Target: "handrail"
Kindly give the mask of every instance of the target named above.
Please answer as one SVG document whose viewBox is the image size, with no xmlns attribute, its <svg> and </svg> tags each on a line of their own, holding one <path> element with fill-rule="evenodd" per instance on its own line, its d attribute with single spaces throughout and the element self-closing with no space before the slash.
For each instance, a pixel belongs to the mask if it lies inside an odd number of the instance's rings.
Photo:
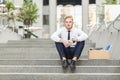
<svg viewBox="0 0 120 80">
<path fill-rule="evenodd" d="M 114 29 L 120 31 L 120 29 L 116 28 L 114 25 L 115 22 L 119 20 L 120 16 L 120 14 L 114 19 L 116 20 L 112 21 L 112 22 L 109 26 L 108 24 L 108 29 L 110 29 L 111 25 Z M 112 25 L 113 25 L 114 26 L 112 26 Z"/>
<path fill-rule="evenodd" d="M 98 31 L 102 28 L 104 27 L 100 27 L 104 25 L 105 25 L 106 28 L 106 26 L 105 22 L 104 21 L 100 22 L 102 23 L 96 24 L 92 27 L 96 29 L 93 31 Z"/>
<path fill-rule="evenodd" d="M 99 25 L 98 29 L 96 30 L 98 31 L 102 28 L 103 28 L 103 25 L 106 25 L 104 27 L 107 27 L 105 21 L 102 21 Z"/>
<path fill-rule="evenodd" d="M 35 37 L 36 38 L 37 38 L 39 37 L 30 31 L 26 29 L 25 31 L 28 33 L 29 33 Z"/>
<path fill-rule="evenodd" d="M 113 28 L 119 31 L 120 31 L 120 29 L 119 29 L 114 26 L 113 25 Z M 114 25 L 115 21 L 113 24 Z"/>
</svg>

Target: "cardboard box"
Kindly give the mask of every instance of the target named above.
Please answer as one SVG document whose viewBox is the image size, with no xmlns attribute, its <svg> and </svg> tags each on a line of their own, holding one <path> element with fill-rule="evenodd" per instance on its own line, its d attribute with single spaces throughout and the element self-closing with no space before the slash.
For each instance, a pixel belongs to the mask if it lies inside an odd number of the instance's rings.
<svg viewBox="0 0 120 80">
<path fill-rule="evenodd" d="M 110 52 L 109 51 L 101 50 L 89 50 L 88 53 L 88 59 L 110 59 Z"/>
</svg>

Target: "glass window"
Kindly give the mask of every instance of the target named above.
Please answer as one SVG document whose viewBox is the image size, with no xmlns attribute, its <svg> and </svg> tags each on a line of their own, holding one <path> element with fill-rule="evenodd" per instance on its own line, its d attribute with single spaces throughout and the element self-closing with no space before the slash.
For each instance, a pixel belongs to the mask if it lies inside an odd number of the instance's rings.
<svg viewBox="0 0 120 80">
<path fill-rule="evenodd" d="M 5 4 L 7 0 L 3 0 L 2 3 Z"/>
<path fill-rule="evenodd" d="M 43 0 L 43 5 L 49 5 L 49 0 Z"/>
<path fill-rule="evenodd" d="M 73 6 L 74 5 L 68 5 L 64 6 L 62 5 L 58 5 L 57 8 L 57 29 L 58 29 L 63 26 L 64 26 L 63 20 L 66 15 L 72 15 L 74 19 L 74 26 L 80 29 L 82 28 L 82 6 L 81 5 L 77 5 Z"/>
<path fill-rule="evenodd" d="M 81 0 L 57 0 L 57 5 L 69 5 L 67 4 L 74 5 L 81 5 Z"/>
<path fill-rule="evenodd" d="M 89 4 L 96 4 L 96 0 L 89 0 Z"/>
<path fill-rule="evenodd" d="M 57 0 L 57 29 L 58 29 L 63 26 L 64 26 L 63 20 L 66 15 L 70 15 L 73 16 L 74 20 L 74 26 L 80 29 L 82 28 L 82 7 L 81 2 L 83 1 L 79 0 Z"/>
<path fill-rule="evenodd" d="M 7 1 L 14 2 L 14 0 L 0 0 L 0 4 L 5 4 Z"/>
<path fill-rule="evenodd" d="M 0 0 L 0 4 L 2 4 L 2 0 Z"/>
<path fill-rule="evenodd" d="M 97 15 L 96 17 L 96 5 L 94 4 L 90 4 L 89 7 L 89 25 L 93 25 L 92 26 L 96 24 L 97 20 L 96 19 Z"/>
<path fill-rule="evenodd" d="M 49 15 L 43 15 L 43 25 L 49 25 Z"/>
</svg>

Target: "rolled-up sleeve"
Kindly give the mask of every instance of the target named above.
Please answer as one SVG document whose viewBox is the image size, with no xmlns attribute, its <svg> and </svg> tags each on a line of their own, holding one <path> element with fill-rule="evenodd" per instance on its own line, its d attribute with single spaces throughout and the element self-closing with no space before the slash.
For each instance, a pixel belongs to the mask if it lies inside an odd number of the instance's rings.
<svg viewBox="0 0 120 80">
<path fill-rule="evenodd" d="M 78 30 L 78 38 L 77 36 L 78 41 L 83 41 L 87 39 L 88 37 L 88 35 L 84 32 L 80 30 L 79 32 Z"/>
</svg>

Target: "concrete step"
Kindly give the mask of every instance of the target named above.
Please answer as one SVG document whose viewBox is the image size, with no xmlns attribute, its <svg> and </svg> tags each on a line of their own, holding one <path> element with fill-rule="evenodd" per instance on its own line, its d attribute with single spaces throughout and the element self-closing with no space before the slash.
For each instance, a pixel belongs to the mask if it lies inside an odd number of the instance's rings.
<svg viewBox="0 0 120 80">
<path fill-rule="evenodd" d="M 9 46 L 27 46 L 25 45 L 30 46 L 44 46 L 42 47 L 46 46 L 49 46 L 54 45 L 55 47 L 55 43 L 51 42 L 32 42 L 34 43 L 26 42 L 23 42 L 19 43 L 10 43 L 4 44 L 0 44 L 0 47 Z M 90 47 L 94 48 L 95 46 L 95 44 L 87 43 L 85 45 L 86 47 Z"/>
<path fill-rule="evenodd" d="M 42 43 L 40 44 L 44 43 L 45 45 L 45 43 L 49 44 L 47 43 L 52 44 L 54 44 L 56 42 L 50 41 L 10 41 L 6 44 L 15 44 L 26 43 L 26 44 L 29 43 L 40 43 L 38 44 Z"/>
<path fill-rule="evenodd" d="M 40 38 L 42 39 L 26 39 L 18 40 L 17 42 L 23 42 L 26 41 L 24 42 L 28 41 L 30 42 L 34 41 L 32 42 L 37 41 L 53 41 L 50 39 L 46 39 Z M 7 42 L 14 42 L 14 40 L 10 40 Z M 16 42 L 16 41 L 15 41 L 15 42 Z"/>
<path fill-rule="evenodd" d="M 40 44 L 36 45 L 31 45 L 33 44 L 26 45 L 22 44 L 24 45 L 17 45 L 19 44 L 15 45 L 10 45 L 4 44 L 6 45 L 0 45 L 0 48 L 39 48 L 43 47 L 46 48 L 51 47 L 52 48 L 56 46 L 54 44 L 50 45 L 38 45 Z"/>
<path fill-rule="evenodd" d="M 49 56 L 49 54 L 53 55 L 58 53 L 57 50 L 53 50 L 55 51 L 51 50 L 43 51 L 45 50 L 38 51 L 40 50 L 36 51 L 30 51 L 32 52 L 28 51 L 23 51 L 25 50 L 17 52 L 13 51 L 7 52 L 8 51 L 4 52 L 6 51 L 0 51 L 0 55 L 8 55 L 6 54 L 10 55 L 8 54 L 15 55 L 19 54 L 18 55 L 20 54 L 23 55 L 25 54 L 28 55 L 26 54 L 30 55 L 35 54 L 33 55 L 37 54 L 35 55 L 44 54 L 42 55 L 46 54 L 44 55 Z"/>
<path fill-rule="evenodd" d="M 43 45 L 49 44 L 47 45 L 55 44 L 55 42 L 51 41 L 37 41 L 33 42 L 27 41 L 26 42 L 20 41 L 13 41 L 15 42 L 12 41 L 5 44 L 10 45 L 25 44 L 29 44 L 27 45 L 31 44 L 36 45 L 40 44 Z M 88 45 L 95 46 L 95 43 L 85 43 L 85 45 Z M 0 45 L 4 45 L 4 43 L 1 43 Z"/>
<path fill-rule="evenodd" d="M 56 44 L 53 42 L 47 42 L 43 41 L 45 42 L 10 42 L 6 44 L 8 45 L 12 45 L 23 44 L 30 45 L 28 44 L 37 45 L 39 44 L 40 45 L 44 45 L 49 44 L 47 45 Z"/>
<path fill-rule="evenodd" d="M 8 54 L 10 55 L 7 54 L 5 55 L 0 56 L 0 59 L 9 59 L 9 60 L 13 59 L 17 60 L 15 59 L 22 59 L 20 60 L 25 59 L 59 59 L 59 56 L 60 55 L 56 54 L 57 55 L 51 54 L 51 56 L 45 55 L 46 56 L 42 55 L 38 55 L 32 54 L 34 55 L 27 55 L 29 54 L 25 55 L 27 54 L 22 55 L 18 54 L 19 55 L 16 55 L 12 54 L 14 55 Z M 79 58 L 82 59 L 87 59 L 89 57 L 87 55 L 83 55 Z"/>
<path fill-rule="evenodd" d="M 14 52 L 11 50 L 15 50 L 15 52 L 18 51 L 16 52 L 21 52 L 21 50 L 24 51 L 22 50 L 29 51 L 35 52 L 32 50 L 40 51 L 38 52 L 45 51 L 52 51 L 57 50 L 55 46 L 53 45 L 48 46 L 50 45 L 46 46 L 48 45 L 41 46 L 37 45 L 39 46 L 34 45 L 36 46 L 32 45 L 33 46 L 23 45 L 25 46 L 21 45 L 23 46 L 1 46 L 0 48 L 0 52 L 5 52 L 10 51 Z M 85 46 L 83 50 L 84 51 L 88 51 L 89 49 L 93 49 L 93 48 L 89 46 Z"/>
<path fill-rule="evenodd" d="M 32 52 L 36 51 L 39 51 L 44 50 L 42 51 L 50 50 L 54 50 L 52 51 L 56 50 L 55 46 L 54 48 L 46 47 L 47 48 L 40 47 L 42 48 L 0 48 L 0 51 L 13 51 L 11 52 L 18 51 L 25 51 L 23 50 L 30 51 L 34 51 Z"/>
<path fill-rule="evenodd" d="M 56 55 L 57 54 L 58 56 L 58 53 L 56 49 L 52 48 L 45 50 L 43 49 L 42 51 L 42 48 L 38 49 L 31 49 L 31 50 L 28 48 L 25 49 L 27 50 L 23 49 L 17 49 L 11 48 L 11 52 L 10 49 L 5 49 L 0 51 L 0 56 L 5 56 L 10 55 L 14 56 L 15 55 L 28 55 L 28 56 L 32 55 L 36 56 L 35 55 L 41 56 L 39 55 L 44 56 L 49 56 Z M 86 53 L 82 53 L 82 55 L 88 55 L 87 50 Z"/>
<path fill-rule="evenodd" d="M 22 40 L 16 40 L 18 41 L 14 40 L 9 40 L 8 43 L 11 42 L 9 43 L 13 43 L 16 42 L 14 43 L 23 42 L 55 42 L 50 39 L 24 39 Z M 90 43 L 89 39 L 87 42 L 87 40 L 84 42 L 89 43 Z"/>
<path fill-rule="evenodd" d="M 57 49 L 55 48 L 0 48 L 0 54 L 7 53 L 17 53 L 15 54 L 24 53 L 34 53 L 32 54 L 37 53 L 51 53 L 49 52 L 53 53 L 57 53 Z"/>
<path fill-rule="evenodd" d="M 25 55 L 18 55 L 20 54 L 16 55 L 9 55 L 11 54 L 7 55 L 0 56 L 0 59 L 59 59 L 59 55 L 55 54 L 57 55 L 52 55 L 51 53 L 51 56 L 47 56 L 37 55 L 29 55 L 23 54 Z"/>
<path fill-rule="evenodd" d="M 27 45 L 23 44 L 22 45 L 16 44 L 18 45 L 2 45 L 0 46 L 0 50 L 10 49 L 14 48 L 12 49 L 34 49 L 32 48 L 37 49 L 42 48 L 43 50 L 47 49 L 46 50 L 52 49 L 56 49 L 56 46 L 54 44 L 48 45 L 47 44 L 43 45 L 38 45 L 40 44 L 36 45 L 32 45 L 32 44 Z M 85 45 L 84 50 L 93 49 L 94 47 L 87 45 Z"/>
<path fill-rule="evenodd" d="M 3 66 L 5 65 L 0 65 L 0 73 L 65 73 L 63 72 L 67 73 L 71 73 L 72 72 L 69 68 L 64 71 L 62 67 L 60 66 L 54 66 L 56 65 L 50 66 L 46 66 L 42 65 L 44 66 L 38 65 L 11 65 Z M 74 73 L 120 73 L 120 66 L 96 66 L 92 65 L 94 66 L 76 66 L 76 71 L 75 69 Z"/>
<path fill-rule="evenodd" d="M 58 54 L 56 50 L 56 52 L 52 52 L 54 51 L 47 53 L 49 52 L 45 52 L 43 51 L 42 53 L 38 52 L 17 52 L 19 53 L 13 52 L 15 53 L 9 52 L 5 53 L 4 51 L 4 53 L 0 53 L 1 58 L 3 56 L 15 56 L 13 57 L 17 56 L 15 57 L 19 56 L 17 57 L 21 56 L 25 56 L 23 55 L 28 56 L 44 56 L 42 57 L 47 56 L 54 56 L 52 55 L 57 56 Z"/>
<path fill-rule="evenodd" d="M 58 58 L 58 54 L 59 55 L 56 49 L 57 48 L 42 48 L 44 47 L 40 48 L 30 48 L 26 47 L 28 48 L 0 48 L 0 58 L 3 58 L 1 59 L 5 58 L 6 60 L 6 58 L 11 59 L 12 57 L 15 58 L 15 57 L 20 58 L 24 58 L 22 59 L 27 58 L 38 58 L 36 59 L 41 58 L 43 59 L 44 57 L 46 59 L 47 58 L 51 59 L 49 58 L 54 58 L 52 59 L 56 58 L 54 59 Z M 84 49 L 81 55 L 82 57 L 80 58 L 86 58 L 87 60 L 88 56 L 88 52 L 89 48 L 84 48 Z"/>
<path fill-rule="evenodd" d="M 50 44 L 52 45 L 46 44 L 42 45 L 38 44 L 34 45 L 36 44 L 26 44 L 28 45 L 24 44 L 19 44 L 21 45 L 17 44 L 16 45 L 12 44 L 13 45 L 3 44 L 5 45 L 0 45 L 0 48 L 55 48 L 55 44 Z M 92 46 L 88 45 L 84 46 L 88 48 L 94 48 Z"/>
<path fill-rule="evenodd" d="M 119 80 L 120 78 L 120 74 L 114 73 L 71 73 L 73 74 L 69 73 L 65 74 L 61 73 L 12 73 L 14 74 L 8 73 L 4 73 L 6 74 L 0 74 L 0 79 L 3 80 L 76 80 L 74 79 L 79 80 Z"/>
<path fill-rule="evenodd" d="M 34 42 L 38 43 L 42 42 L 49 43 L 54 43 L 56 42 L 49 39 L 24 39 L 22 40 L 9 40 L 8 43 L 34 43 Z M 85 41 L 86 44 L 91 43 L 90 41 Z"/>
<path fill-rule="evenodd" d="M 19 59 L 15 59 L 17 60 L 11 59 L 12 60 L 6 59 L 0 59 L 0 65 L 7 65 L 5 66 L 10 65 L 45 65 L 43 66 L 48 65 L 56 65 L 54 66 L 59 65 L 61 65 L 61 60 L 57 59 L 21 59 L 23 60 Z M 81 60 L 81 59 L 77 61 L 76 65 L 81 66 L 94 66 L 92 65 L 97 66 L 120 66 L 120 60 Z"/>
<path fill-rule="evenodd" d="M 0 75 L 0 79 L 3 80 L 120 80 L 120 74 L 114 73 L 64 73 L 66 74 L 60 73 L 3 73 L 5 74 L 1 73 Z"/>
<path fill-rule="evenodd" d="M 1 48 L 0 53 L 0 59 L 58 59 L 59 57 L 59 55 L 56 49 L 54 48 L 50 48 L 46 50 L 42 48 L 7 48 L 2 50 Z M 88 54 L 86 53 L 82 53 L 81 58 L 82 59 L 87 59 L 88 58 Z"/>
<path fill-rule="evenodd" d="M 13 41 L 8 41 L 7 45 L 8 44 L 30 44 L 28 43 L 35 44 L 33 43 L 38 44 L 54 44 L 55 42 L 51 40 L 47 39 L 39 39 L 33 40 L 35 39 L 31 40 L 25 40 Z M 94 45 L 96 43 L 91 43 L 87 41 L 84 43 L 88 45 L 90 44 Z"/>
</svg>

